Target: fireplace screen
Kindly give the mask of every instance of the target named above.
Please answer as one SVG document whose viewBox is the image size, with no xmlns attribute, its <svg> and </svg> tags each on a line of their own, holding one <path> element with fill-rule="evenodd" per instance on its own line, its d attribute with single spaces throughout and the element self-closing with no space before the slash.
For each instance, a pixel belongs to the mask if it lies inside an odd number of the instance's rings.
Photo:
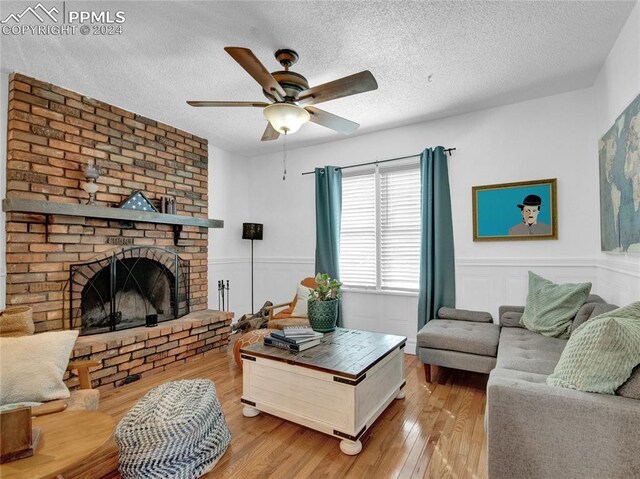
<svg viewBox="0 0 640 479">
<path fill-rule="evenodd" d="M 131 247 L 101 259 L 86 263 L 70 265 L 70 307 L 71 329 L 80 329 L 80 334 L 93 334 L 124 329 L 177 318 L 186 315 L 189 311 L 189 262 L 181 258 L 174 252 L 158 247 Z"/>
</svg>

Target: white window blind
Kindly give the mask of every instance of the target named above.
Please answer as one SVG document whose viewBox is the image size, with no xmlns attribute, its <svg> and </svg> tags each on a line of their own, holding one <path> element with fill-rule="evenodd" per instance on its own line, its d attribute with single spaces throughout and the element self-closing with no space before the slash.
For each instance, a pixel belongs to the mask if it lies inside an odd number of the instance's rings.
<svg viewBox="0 0 640 479">
<path fill-rule="evenodd" d="M 342 212 L 340 248 L 340 269 L 341 279 L 346 287 L 386 290 L 397 290 L 414 291 L 418 290 L 420 243 L 420 173 L 417 167 L 379 170 L 354 176 L 343 176 L 342 191 Z"/>
<path fill-rule="evenodd" d="M 416 290 L 418 286 L 419 276 L 420 242 L 420 175 L 417 167 L 412 169 L 381 172 L 380 177 L 380 283 L 382 289 L 407 290 Z"/>
<path fill-rule="evenodd" d="M 373 173 L 367 175 L 344 177 L 342 181 L 342 205 L 340 251 L 340 278 L 345 285 L 357 287 L 371 288 L 376 286 L 376 212 L 375 179 Z"/>
</svg>

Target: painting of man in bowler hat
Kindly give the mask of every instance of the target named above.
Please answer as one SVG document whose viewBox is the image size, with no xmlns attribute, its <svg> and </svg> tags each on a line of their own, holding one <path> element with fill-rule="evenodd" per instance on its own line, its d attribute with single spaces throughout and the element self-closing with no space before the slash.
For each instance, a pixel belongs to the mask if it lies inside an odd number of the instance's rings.
<svg viewBox="0 0 640 479">
<path fill-rule="evenodd" d="M 542 200 L 540 196 L 534 194 L 530 194 L 525 197 L 522 203 L 516 206 L 521 209 L 522 220 L 519 224 L 515 225 L 509 229 L 509 236 L 543 235 L 551 235 L 551 226 L 544 223 L 538 222 L 538 217 L 542 204 Z"/>
</svg>

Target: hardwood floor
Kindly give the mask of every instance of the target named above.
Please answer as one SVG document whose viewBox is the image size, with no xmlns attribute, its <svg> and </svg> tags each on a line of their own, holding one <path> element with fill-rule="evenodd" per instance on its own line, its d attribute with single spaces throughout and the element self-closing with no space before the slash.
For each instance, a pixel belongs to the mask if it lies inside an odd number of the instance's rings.
<svg viewBox="0 0 640 479">
<path fill-rule="evenodd" d="M 358 456 L 347 456 L 339 450 L 339 440 L 263 413 L 254 418 L 243 418 L 240 398 L 242 390 L 242 374 L 227 353 L 212 353 L 203 359 L 186 364 L 103 394 L 100 409 L 118 420 L 151 388 L 166 381 L 193 378 L 207 378 L 214 381 L 233 438 L 230 446 L 214 470 L 205 478 L 272 479 L 305 478 L 381 478 L 466 478 L 481 479 L 487 477 L 486 454 L 486 437 L 483 424 L 487 375 L 434 368 L 433 383 L 426 385 L 422 365 L 416 356 L 405 355 L 406 374 L 405 399 L 394 401 L 362 439 L 363 449 Z M 112 442 L 95 458 L 65 478 L 121 478 L 116 470 L 116 444 Z"/>
</svg>

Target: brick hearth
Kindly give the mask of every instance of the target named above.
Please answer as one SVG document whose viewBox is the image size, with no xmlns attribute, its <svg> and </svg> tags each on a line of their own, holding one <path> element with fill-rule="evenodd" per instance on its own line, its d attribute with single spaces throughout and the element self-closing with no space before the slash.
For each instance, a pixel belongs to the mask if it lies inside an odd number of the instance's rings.
<svg viewBox="0 0 640 479">
<path fill-rule="evenodd" d="M 234 313 L 205 310 L 189 314 L 179 319 L 166 322 L 152 328 L 142 327 L 95 335 L 81 337 L 77 340 L 72 356 L 73 360 L 97 359 L 102 361 L 102 366 L 95 368 L 91 374 L 93 388 L 107 388 L 116 387 L 146 375 L 150 375 L 201 357 L 207 353 L 224 349 L 228 345 L 229 328 Z M 71 388 L 78 386 L 78 376 L 67 374 L 64 381 Z"/>
</svg>

